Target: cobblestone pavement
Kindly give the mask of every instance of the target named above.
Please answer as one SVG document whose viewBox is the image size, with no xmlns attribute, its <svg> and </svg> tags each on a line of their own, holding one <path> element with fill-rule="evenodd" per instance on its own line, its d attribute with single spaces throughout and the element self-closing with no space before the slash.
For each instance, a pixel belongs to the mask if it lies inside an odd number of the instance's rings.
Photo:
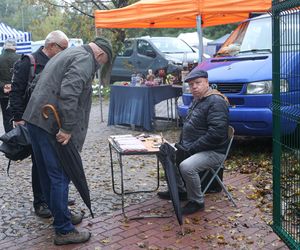
<svg viewBox="0 0 300 250">
<path fill-rule="evenodd" d="M 90 190 L 93 211 L 96 217 L 110 214 L 121 208 L 120 197 L 112 193 L 110 162 L 107 138 L 111 135 L 116 134 L 126 134 L 128 133 L 139 134 L 143 132 L 139 131 L 134 131 L 129 128 L 122 126 L 107 126 L 108 103 L 104 101 L 103 108 L 103 114 L 104 122 L 101 122 L 101 116 L 99 104 L 94 104 L 92 109 L 89 129 L 82 153 L 82 158 L 88 183 Z M 32 203 L 33 200 L 31 186 L 31 160 L 27 159 L 20 162 L 12 162 L 10 169 L 10 175 L 7 177 L 6 170 L 8 161 L 2 153 L 0 156 L 0 183 L 1 187 L 0 192 L 0 241 L 19 237 L 30 234 L 37 234 L 42 229 L 51 227 L 51 219 L 41 219 L 34 215 Z M 155 172 L 156 160 L 152 157 L 146 157 L 141 160 L 137 156 L 130 159 L 123 159 L 129 170 L 125 176 L 125 180 L 130 183 L 130 179 L 134 179 L 134 186 L 125 186 L 125 189 L 136 189 L 141 188 L 146 185 L 155 186 Z M 89 213 L 78 194 L 73 185 L 70 186 L 70 197 L 76 199 L 76 205 L 70 208 L 76 211 L 84 211 L 88 217 Z M 156 193 L 142 193 L 126 200 L 126 203 L 139 203 L 153 197 Z M 163 132 L 164 136 L 172 141 L 176 138 L 178 132 L 175 128 Z M 0 134 L 4 134 L 1 120 L 1 127 Z M 116 181 L 118 176 L 118 171 L 116 171 Z"/>
<path fill-rule="evenodd" d="M 30 159 L 12 164 L 9 178 L 6 173 L 7 160 L 4 156 L 0 155 L 0 209 L 0 249 L 19 250 L 23 249 L 38 250 L 83 249 L 88 250 L 121 249 L 128 250 L 141 249 L 162 250 L 191 249 L 270 249 L 288 249 L 285 245 L 272 231 L 265 221 L 270 220 L 257 206 L 256 202 L 245 197 L 251 188 L 251 175 L 239 174 L 235 172 L 225 172 L 224 179 L 238 204 L 238 208 L 234 208 L 222 193 L 206 195 L 206 210 L 184 218 L 184 226 L 185 236 L 180 235 L 180 230 L 176 222 L 175 216 L 165 219 L 147 219 L 132 221 L 125 221 L 121 212 L 121 198 L 112 192 L 109 152 L 107 139 L 109 135 L 118 134 L 140 134 L 142 131 L 133 131 L 129 128 L 118 126 L 107 126 L 108 104 L 104 104 L 104 122 L 101 122 L 99 105 L 94 104 L 92 108 L 90 126 L 85 145 L 82 152 L 82 158 L 91 194 L 93 211 L 95 215 L 94 220 L 90 217 L 89 213 L 73 186 L 71 186 L 70 197 L 75 198 L 77 203 L 71 209 L 84 211 L 86 219 L 77 227 L 89 229 L 92 233 L 92 239 L 84 244 L 79 244 L 57 247 L 53 245 L 53 230 L 51 224 L 51 219 L 40 219 L 33 214 L 30 169 Z M 126 190 L 155 186 L 156 180 L 154 168 L 156 161 L 154 157 L 129 157 L 123 160 L 126 167 Z M 143 193 L 126 196 L 126 211 L 129 216 L 133 216 L 146 212 L 156 213 L 158 212 L 173 213 L 170 202 L 158 199 L 155 193 Z M 163 135 L 168 141 L 175 141 L 179 131 L 173 124 L 158 124 L 159 128 L 164 128 Z M 161 190 L 166 189 L 164 180 L 161 184 Z M 120 175 L 116 169 L 116 177 Z"/>
</svg>

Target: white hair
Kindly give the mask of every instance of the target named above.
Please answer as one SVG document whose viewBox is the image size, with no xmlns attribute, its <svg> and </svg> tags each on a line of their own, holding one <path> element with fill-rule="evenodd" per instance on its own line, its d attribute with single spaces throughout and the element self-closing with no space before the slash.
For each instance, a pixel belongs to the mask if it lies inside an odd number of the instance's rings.
<svg viewBox="0 0 300 250">
<path fill-rule="evenodd" d="M 59 43 L 63 40 L 65 40 L 69 41 L 69 39 L 65 33 L 59 30 L 55 30 L 55 31 L 50 32 L 47 36 L 45 40 L 45 47 L 49 46 L 47 45 L 50 44 L 55 43 Z"/>
</svg>

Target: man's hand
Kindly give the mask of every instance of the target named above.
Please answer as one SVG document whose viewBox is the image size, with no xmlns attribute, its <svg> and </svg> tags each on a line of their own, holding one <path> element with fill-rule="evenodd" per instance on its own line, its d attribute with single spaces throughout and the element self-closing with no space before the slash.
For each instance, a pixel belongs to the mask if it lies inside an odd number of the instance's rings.
<svg viewBox="0 0 300 250">
<path fill-rule="evenodd" d="M 182 145 L 178 143 L 175 143 L 175 147 L 179 150 L 184 152 L 188 152 L 188 149 Z"/>
<path fill-rule="evenodd" d="M 24 125 L 25 123 L 25 121 L 23 120 L 19 120 L 21 121 L 13 121 L 13 128 L 14 128 L 20 125 Z"/>
<path fill-rule="evenodd" d="M 66 145 L 69 141 L 71 137 L 71 134 L 65 133 L 60 130 L 56 135 L 56 140 L 62 144 L 62 145 Z"/>
<path fill-rule="evenodd" d="M 11 90 L 11 84 L 5 84 L 3 88 L 3 92 L 6 94 L 10 92 Z"/>
</svg>

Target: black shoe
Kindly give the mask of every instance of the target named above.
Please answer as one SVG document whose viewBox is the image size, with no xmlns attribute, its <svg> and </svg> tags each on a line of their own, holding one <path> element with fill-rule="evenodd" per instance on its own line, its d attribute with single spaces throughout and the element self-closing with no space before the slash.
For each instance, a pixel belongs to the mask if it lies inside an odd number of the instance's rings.
<svg viewBox="0 0 300 250">
<path fill-rule="evenodd" d="M 183 208 L 182 206 L 182 211 L 181 209 L 183 215 L 193 214 L 194 213 L 199 211 L 203 211 L 205 207 L 204 201 L 203 203 L 198 203 L 194 201 L 189 201 Z"/>
<path fill-rule="evenodd" d="M 84 231 L 80 232 L 75 229 L 74 230 L 65 234 L 56 233 L 54 240 L 54 244 L 57 245 L 75 244 L 79 243 L 83 243 L 89 240 L 91 236 L 91 233 L 88 231 Z"/>
<path fill-rule="evenodd" d="M 156 194 L 160 197 L 159 198 L 167 200 L 171 200 L 170 194 L 169 191 L 165 191 L 163 192 L 159 192 Z M 185 192 L 179 192 L 179 197 L 180 201 L 184 201 L 187 200 L 187 193 Z"/>
<path fill-rule="evenodd" d="M 43 218 L 48 218 L 52 217 L 52 216 L 51 212 L 46 203 L 42 203 L 34 206 L 35 214 L 40 217 Z"/>
<path fill-rule="evenodd" d="M 81 212 L 80 214 L 71 212 L 71 223 L 74 225 L 76 225 L 82 222 L 83 216 L 83 215 Z"/>
</svg>

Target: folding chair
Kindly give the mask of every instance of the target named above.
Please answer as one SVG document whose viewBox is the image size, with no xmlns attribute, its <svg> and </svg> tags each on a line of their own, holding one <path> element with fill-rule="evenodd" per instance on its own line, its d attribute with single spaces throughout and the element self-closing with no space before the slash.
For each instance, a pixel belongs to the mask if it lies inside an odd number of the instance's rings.
<svg viewBox="0 0 300 250">
<path fill-rule="evenodd" d="M 237 206 L 233 199 L 231 195 L 218 175 L 219 171 L 222 169 L 224 169 L 224 164 L 226 160 L 231 147 L 234 136 L 234 128 L 231 126 L 229 126 L 228 131 L 229 143 L 224 158 L 221 163 L 217 168 L 211 168 L 205 171 L 205 172 L 201 179 L 201 183 L 203 183 L 203 182 L 210 172 L 213 175 L 203 191 L 203 193 L 204 195 L 214 180 L 215 178 L 219 184 L 227 195 L 229 200 L 235 205 L 233 206 Z"/>
</svg>

